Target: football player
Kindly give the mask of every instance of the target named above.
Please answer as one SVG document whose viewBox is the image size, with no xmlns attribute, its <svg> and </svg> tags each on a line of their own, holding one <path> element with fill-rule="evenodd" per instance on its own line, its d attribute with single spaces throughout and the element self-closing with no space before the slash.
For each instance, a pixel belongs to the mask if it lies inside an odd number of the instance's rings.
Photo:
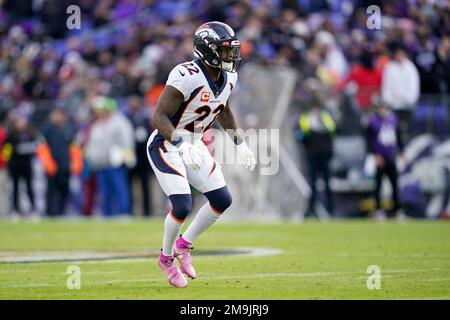
<svg viewBox="0 0 450 320">
<path fill-rule="evenodd" d="M 202 25 L 196 30 L 193 43 L 194 54 L 197 59 L 177 65 L 170 73 L 164 89 L 159 99 L 152 121 L 155 128 L 147 143 L 147 156 L 161 186 L 169 198 L 173 209 L 165 217 L 163 241 L 159 264 L 170 284 L 176 287 L 185 287 L 188 283 L 183 274 L 192 279 L 197 278 L 190 254 L 192 244 L 198 237 L 202 233 L 216 221 L 231 204 L 232 198 L 226 184 L 219 164 L 215 162 L 202 140 L 202 134 L 210 128 L 216 120 L 230 135 L 237 147 L 237 151 L 247 168 L 253 170 L 256 164 L 255 155 L 248 147 L 243 137 L 238 134 L 236 121 L 228 102 L 229 97 L 237 81 L 237 70 L 241 60 L 240 53 L 240 43 L 231 27 L 221 22 L 209 22 Z M 204 194 L 208 201 L 199 211 L 185 232 L 176 239 L 187 215 L 191 212 L 192 204 L 190 185 Z M 175 262 L 175 258 L 180 262 L 180 269 Z"/>
</svg>

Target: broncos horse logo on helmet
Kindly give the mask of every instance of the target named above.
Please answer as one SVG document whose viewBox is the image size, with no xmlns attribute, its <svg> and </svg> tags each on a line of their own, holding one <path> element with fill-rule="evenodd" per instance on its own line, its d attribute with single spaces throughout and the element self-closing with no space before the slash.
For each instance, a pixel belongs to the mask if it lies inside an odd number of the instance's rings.
<svg viewBox="0 0 450 320">
<path fill-rule="evenodd" d="M 240 43 L 231 27 L 224 23 L 215 21 L 202 24 L 195 32 L 194 41 L 194 53 L 196 57 L 202 60 L 211 67 L 230 72 L 236 72 L 241 62 L 240 51 Z"/>
</svg>

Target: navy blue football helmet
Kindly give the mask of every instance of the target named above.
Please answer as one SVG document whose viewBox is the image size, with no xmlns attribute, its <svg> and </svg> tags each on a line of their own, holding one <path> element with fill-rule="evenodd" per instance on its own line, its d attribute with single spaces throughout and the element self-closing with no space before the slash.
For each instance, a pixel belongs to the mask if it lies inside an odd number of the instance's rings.
<svg viewBox="0 0 450 320">
<path fill-rule="evenodd" d="M 211 67 L 230 72 L 236 72 L 241 62 L 240 49 L 240 43 L 231 27 L 226 24 L 221 22 L 214 21 L 202 24 L 195 32 L 193 47 L 195 56 L 203 61 Z"/>
</svg>

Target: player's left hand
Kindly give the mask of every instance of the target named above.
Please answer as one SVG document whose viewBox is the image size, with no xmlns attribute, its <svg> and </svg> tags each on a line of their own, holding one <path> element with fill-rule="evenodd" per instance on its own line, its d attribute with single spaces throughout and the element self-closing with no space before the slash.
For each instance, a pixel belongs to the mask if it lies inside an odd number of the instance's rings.
<svg viewBox="0 0 450 320">
<path fill-rule="evenodd" d="M 178 146 L 178 150 L 184 164 L 188 166 L 190 168 L 194 170 L 197 170 L 201 168 L 203 164 L 203 159 L 202 155 L 201 150 L 197 144 L 192 144 L 186 141 L 184 141 Z"/>
<path fill-rule="evenodd" d="M 245 141 L 244 141 L 237 145 L 238 157 L 242 160 L 245 167 L 251 171 L 253 171 L 256 165 L 256 158 L 254 154 L 247 145 Z"/>
</svg>

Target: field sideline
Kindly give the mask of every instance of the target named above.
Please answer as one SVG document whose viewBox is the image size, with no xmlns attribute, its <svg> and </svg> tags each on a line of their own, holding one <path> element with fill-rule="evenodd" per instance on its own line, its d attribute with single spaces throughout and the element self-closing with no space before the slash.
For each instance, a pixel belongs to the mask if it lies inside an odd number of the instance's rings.
<svg viewBox="0 0 450 320">
<path fill-rule="evenodd" d="M 281 249 L 281 254 L 265 256 L 193 257 L 199 278 L 190 282 L 186 289 L 171 288 L 156 264 L 156 259 L 70 262 L 24 263 L 0 263 L 0 299 L 450 299 L 450 222 L 410 221 L 402 223 L 392 222 L 377 223 L 363 220 L 342 220 L 324 223 L 310 221 L 297 225 L 288 223 L 268 224 L 218 223 L 198 239 L 194 252 L 203 250 L 248 247 Z M 24 252 L 61 251 L 99 251 L 159 249 L 162 235 L 162 220 L 105 221 L 57 220 L 33 224 L 29 222 L 14 223 L 0 222 L 0 258 Z M 69 290 L 66 286 L 68 265 L 78 265 L 81 270 L 81 290 Z M 381 290 L 369 290 L 366 284 L 368 276 L 367 268 L 370 264 L 381 267 Z"/>
</svg>

